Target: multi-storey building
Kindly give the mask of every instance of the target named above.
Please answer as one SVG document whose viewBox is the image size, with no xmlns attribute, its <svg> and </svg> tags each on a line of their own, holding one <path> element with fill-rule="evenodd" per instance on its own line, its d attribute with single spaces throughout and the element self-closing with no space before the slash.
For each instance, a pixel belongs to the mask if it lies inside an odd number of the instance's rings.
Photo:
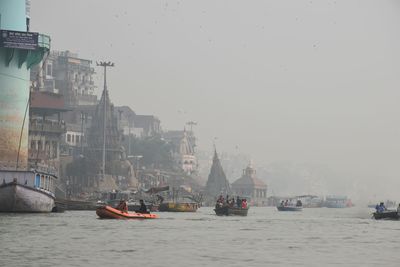
<svg viewBox="0 0 400 267">
<path fill-rule="evenodd" d="M 95 87 L 93 79 L 94 69 L 91 65 L 92 61 L 90 60 L 79 58 L 78 54 L 67 51 L 52 51 L 45 60 L 31 71 L 31 80 L 35 83 L 35 87 L 42 91 L 62 94 L 64 97 L 66 107 L 72 108 L 81 105 L 97 105 L 97 97 L 94 93 L 94 89 Z"/>
</svg>

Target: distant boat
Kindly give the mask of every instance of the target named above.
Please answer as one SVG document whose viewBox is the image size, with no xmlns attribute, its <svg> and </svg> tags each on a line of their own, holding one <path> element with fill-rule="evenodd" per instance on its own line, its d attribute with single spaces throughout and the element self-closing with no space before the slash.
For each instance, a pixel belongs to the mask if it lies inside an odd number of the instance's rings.
<svg viewBox="0 0 400 267">
<path fill-rule="evenodd" d="M 398 220 L 400 219 L 399 212 L 398 214 L 397 210 L 385 210 L 387 211 L 379 212 L 375 212 L 373 213 L 373 217 L 377 220 L 385 219 L 386 220 Z"/>
<path fill-rule="evenodd" d="M 349 199 L 345 196 L 328 196 L 324 202 L 324 206 L 328 208 L 345 208 L 353 206 L 350 199 Z"/>
<path fill-rule="evenodd" d="M 226 206 L 221 206 L 223 207 L 216 206 L 214 210 L 216 214 L 217 215 L 221 216 L 223 215 L 228 216 L 232 215 L 243 216 L 247 216 L 249 208 L 234 207 Z"/>
<path fill-rule="evenodd" d="M 277 207 L 278 211 L 302 211 L 303 205 L 302 207 L 302 202 L 299 200 L 298 199 L 294 205 L 294 203 L 290 201 L 288 202 L 284 202 L 282 201 Z"/>
<path fill-rule="evenodd" d="M 302 211 L 302 207 L 300 205 L 299 207 L 293 206 L 277 206 L 278 211 Z"/>
<path fill-rule="evenodd" d="M 3 182 L 0 186 L 0 212 L 51 212 L 55 207 L 55 186 L 57 178 L 56 176 L 48 173 L 36 171 L 22 171 L 2 170 L 0 173 L 3 178 Z"/>
<path fill-rule="evenodd" d="M 186 202 L 162 202 L 164 203 L 160 203 L 158 209 L 161 212 L 196 212 L 199 207 L 199 205 L 198 203 Z"/>
</svg>

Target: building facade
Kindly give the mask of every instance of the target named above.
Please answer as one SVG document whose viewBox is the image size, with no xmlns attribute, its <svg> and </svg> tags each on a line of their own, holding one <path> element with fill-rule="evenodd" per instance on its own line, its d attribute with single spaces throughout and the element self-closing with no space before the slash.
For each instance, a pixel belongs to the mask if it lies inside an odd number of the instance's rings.
<svg viewBox="0 0 400 267">
<path fill-rule="evenodd" d="M 258 206 L 267 206 L 267 186 L 264 182 L 257 178 L 256 171 L 253 167 L 251 162 L 243 171 L 242 177 L 235 181 L 232 185 L 232 190 L 234 194 L 240 196 L 248 198 L 250 201 L 251 205 Z"/>
<path fill-rule="evenodd" d="M 94 69 L 91 65 L 91 60 L 83 59 L 78 57 L 78 54 L 67 51 L 51 51 L 47 58 L 31 71 L 31 79 L 34 83 L 34 87 L 38 87 L 40 91 L 44 91 L 61 94 L 64 96 L 66 107 L 75 107 L 81 105 L 96 105 L 98 101 L 94 91 L 95 86 L 93 81 Z"/>
<path fill-rule="evenodd" d="M 197 172 L 197 160 L 195 154 L 195 146 L 193 132 L 188 133 L 185 129 L 184 131 L 168 131 L 163 134 L 166 141 L 172 144 L 173 150 L 172 152 L 175 163 L 179 169 L 183 170 L 187 174 L 192 174 Z"/>
<path fill-rule="evenodd" d="M 29 165 L 37 170 L 40 167 L 45 169 L 45 171 L 59 176 L 60 166 L 60 149 L 62 141 L 62 137 L 66 130 L 66 125 L 61 119 L 61 114 L 66 111 L 63 98 L 61 95 L 47 92 L 31 91 L 29 129 Z"/>
</svg>

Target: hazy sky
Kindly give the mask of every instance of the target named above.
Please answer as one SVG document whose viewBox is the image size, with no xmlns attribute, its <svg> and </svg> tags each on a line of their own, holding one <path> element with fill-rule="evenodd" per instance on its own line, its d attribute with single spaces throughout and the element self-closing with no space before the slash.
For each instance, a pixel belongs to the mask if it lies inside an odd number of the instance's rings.
<svg viewBox="0 0 400 267">
<path fill-rule="evenodd" d="M 53 49 L 77 52 L 84 58 L 115 61 L 116 67 L 109 73 L 109 87 L 112 100 L 117 105 L 130 105 L 138 114 L 154 114 L 160 118 L 164 129 L 183 129 L 185 121 L 197 121 L 196 133 L 199 139 L 199 149 L 211 150 L 213 137 L 218 137 L 217 144 L 221 150 L 249 153 L 257 164 L 281 161 L 321 163 L 337 171 L 380 178 L 399 187 L 400 133 L 400 1 L 365 0 L 320 1 L 284 0 L 262 1 L 178 1 L 32 0 L 31 22 L 33 30 L 51 35 Z"/>
</svg>

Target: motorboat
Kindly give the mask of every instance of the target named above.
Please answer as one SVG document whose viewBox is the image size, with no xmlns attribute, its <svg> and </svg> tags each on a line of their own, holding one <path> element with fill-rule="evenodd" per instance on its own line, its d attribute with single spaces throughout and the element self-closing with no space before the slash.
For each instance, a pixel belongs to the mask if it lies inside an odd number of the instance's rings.
<svg viewBox="0 0 400 267">
<path fill-rule="evenodd" d="M 106 205 L 107 206 L 98 207 L 96 210 L 96 214 L 102 219 L 154 219 L 158 218 L 158 215 L 149 213 L 126 212 L 122 211 Z"/>
</svg>

